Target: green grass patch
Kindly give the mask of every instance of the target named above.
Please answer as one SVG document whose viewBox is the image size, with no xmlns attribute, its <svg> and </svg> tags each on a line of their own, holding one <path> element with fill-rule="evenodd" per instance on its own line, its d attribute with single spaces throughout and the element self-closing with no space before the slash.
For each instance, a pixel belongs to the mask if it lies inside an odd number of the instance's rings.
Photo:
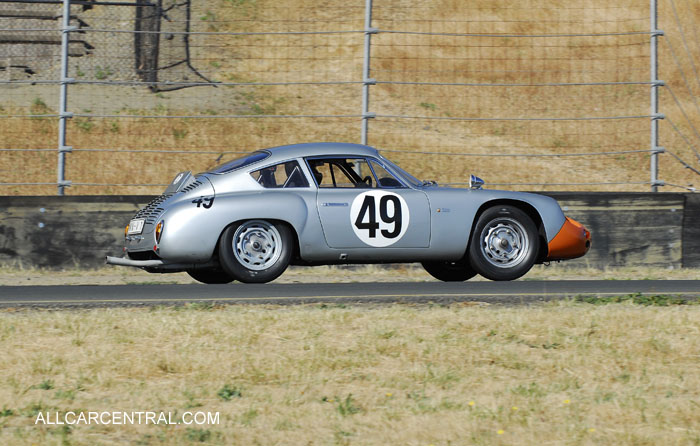
<svg viewBox="0 0 700 446">
<path fill-rule="evenodd" d="M 700 299 L 688 299 L 677 295 L 651 294 L 633 293 L 635 294 L 608 296 L 588 296 L 582 295 L 575 298 L 575 302 L 586 303 L 596 305 L 604 305 L 622 303 L 629 303 L 637 305 L 650 306 L 660 306 L 664 307 L 678 305 L 696 305 L 700 304 Z"/>
</svg>

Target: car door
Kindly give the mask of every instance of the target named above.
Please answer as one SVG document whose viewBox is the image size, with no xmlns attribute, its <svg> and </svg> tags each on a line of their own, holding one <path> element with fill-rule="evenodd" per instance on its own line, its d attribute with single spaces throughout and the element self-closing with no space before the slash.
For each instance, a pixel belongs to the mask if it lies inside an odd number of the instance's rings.
<svg viewBox="0 0 700 446">
<path fill-rule="evenodd" d="M 325 239 L 330 248 L 428 248 L 430 241 L 430 209 L 427 196 L 421 191 L 412 189 L 404 185 L 386 170 L 377 160 L 348 156 L 349 157 L 316 158 L 306 159 L 318 185 L 317 200 L 317 207 Z"/>
</svg>

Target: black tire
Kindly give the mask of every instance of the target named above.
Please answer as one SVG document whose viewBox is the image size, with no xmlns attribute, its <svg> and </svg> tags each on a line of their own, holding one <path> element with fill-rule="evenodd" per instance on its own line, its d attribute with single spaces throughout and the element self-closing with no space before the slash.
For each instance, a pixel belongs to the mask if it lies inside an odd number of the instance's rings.
<svg viewBox="0 0 700 446">
<path fill-rule="evenodd" d="M 427 272 L 436 279 L 447 282 L 460 282 L 468 280 L 475 276 L 478 273 L 472 269 L 466 259 L 464 259 L 454 262 L 440 261 L 422 262 L 422 265 Z"/>
<path fill-rule="evenodd" d="M 209 284 L 226 284 L 231 282 L 235 279 L 223 271 L 219 270 L 187 270 L 187 273 L 194 279 L 202 283 Z"/>
<path fill-rule="evenodd" d="M 250 220 L 229 226 L 223 233 L 219 242 L 219 260 L 224 271 L 236 280 L 246 283 L 264 283 L 272 281 L 281 275 L 286 269 L 290 261 L 293 251 L 293 236 L 290 228 L 284 224 L 271 222 L 264 220 Z"/>
<path fill-rule="evenodd" d="M 537 258 L 540 245 L 537 227 L 530 217 L 523 211 L 513 206 L 505 205 L 500 205 L 489 208 L 481 214 L 473 230 L 468 254 L 470 263 L 473 269 L 483 276 L 491 280 L 501 281 L 517 279 L 529 271 Z"/>
</svg>

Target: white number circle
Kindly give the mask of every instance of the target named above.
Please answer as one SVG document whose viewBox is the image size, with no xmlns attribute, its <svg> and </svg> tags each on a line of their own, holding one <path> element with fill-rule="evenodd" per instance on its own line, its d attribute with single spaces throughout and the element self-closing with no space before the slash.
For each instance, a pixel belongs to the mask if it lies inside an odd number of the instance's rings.
<svg viewBox="0 0 700 446">
<path fill-rule="evenodd" d="M 394 244 L 402 238 L 408 228 L 410 218 L 409 209 L 404 199 L 398 194 L 391 192 L 377 190 L 361 193 L 353 200 L 350 211 L 350 221 L 353 231 L 360 240 L 368 245 L 375 247 L 386 247 Z"/>
</svg>

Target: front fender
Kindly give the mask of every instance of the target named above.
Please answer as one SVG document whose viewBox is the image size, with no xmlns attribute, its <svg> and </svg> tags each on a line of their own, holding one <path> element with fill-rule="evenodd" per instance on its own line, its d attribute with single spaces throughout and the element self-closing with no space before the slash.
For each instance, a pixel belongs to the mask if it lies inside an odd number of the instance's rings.
<svg viewBox="0 0 700 446">
<path fill-rule="evenodd" d="M 504 201 L 523 202 L 529 205 L 539 216 L 542 222 L 546 239 L 548 243 L 557 235 L 567 219 L 557 201 L 549 196 L 522 192 L 480 190 L 472 192 L 476 194 L 483 194 L 481 208 L 486 208 L 500 201 Z"/>
<path fill-rule="evenodd" d="M 227 226 L 238 221 L 253 219 L 278 220 L 288 223 L 299 234 L 306 225 L 309 212 L 305 201 L 300 195 L 290 191 L 261 191 L 243 193 L 217 194 L 208 208 L 190 198 L 173 204 L 165 210 L 161 218 L 165 223 L 163 233 L 158 248 L 158 255 L 165 261 L 200 263 L 210 260 L 216 248 L 220 235 Z"/>
<path fill-rule="evenodd" d="M 439 253 L 442 259 L 450 260 L 457 259 L 463 256 L 479 213 L 489 207 L 501 204 L 511 204 L 521 207 L 525 207 L 535 212 L 543 224 L 543 229 L 547 242 L 551 241 L 565 223 L 565 217 L 556 200 L 546 196 L 527 193 L 496 190 L 477 190 L 445 188 L 425 188 L 429 198 L 432 216 L 431 221 L 432 230 L 431 239 L 431 247 L 435 253 Z"/>
</svg>

